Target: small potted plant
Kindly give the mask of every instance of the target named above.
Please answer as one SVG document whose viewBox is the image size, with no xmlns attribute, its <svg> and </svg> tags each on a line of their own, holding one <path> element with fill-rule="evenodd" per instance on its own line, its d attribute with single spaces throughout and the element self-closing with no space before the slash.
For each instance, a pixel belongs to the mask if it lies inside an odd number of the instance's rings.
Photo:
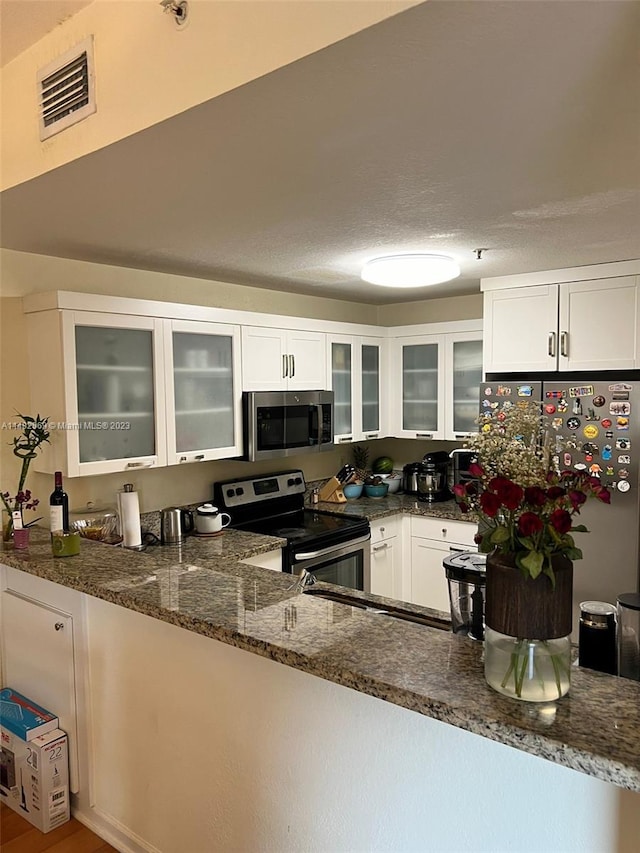
<svg viewBox="0 0 640 853">
<path fill-rule="evenodd" d="M 3 533 L 3 541 L 8 541 L 13 537 L 14 527 L 14 513 L 19 511 L 23 529 L 27 529 L 41 519 L 39 517 L 26 523 L 22 515 L 23 511 L 36 509 L 40 501 L 33 497 L 30 490 L 24 488 L 31 460 L 35 458 L 42 444 L 49 441 L 48 418 L 41 418 L 39 414 L 35 418 L 17 413 L 22 429 L 21 434 L 13 439 L 13 454 L 21 460 L 21 466 L 17 490 L 13 497 L 8 490 L 0 494 L 4 506 Z"/>
</svg>

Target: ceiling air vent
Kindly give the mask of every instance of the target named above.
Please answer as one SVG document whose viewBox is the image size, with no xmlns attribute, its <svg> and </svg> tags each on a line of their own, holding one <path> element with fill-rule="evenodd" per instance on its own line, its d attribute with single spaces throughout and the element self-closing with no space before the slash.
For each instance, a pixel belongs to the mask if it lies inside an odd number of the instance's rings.
<svg viewBox="0 0 640 853">
<path fill-rule="evenodd" d="M 40 70 L 37 75 L 39 100 L 40 140 L 44 140 L 85 118 L 96 111 L 94 88 L 93 37 L 89 37 L 72 49 Z"/>
</svg>

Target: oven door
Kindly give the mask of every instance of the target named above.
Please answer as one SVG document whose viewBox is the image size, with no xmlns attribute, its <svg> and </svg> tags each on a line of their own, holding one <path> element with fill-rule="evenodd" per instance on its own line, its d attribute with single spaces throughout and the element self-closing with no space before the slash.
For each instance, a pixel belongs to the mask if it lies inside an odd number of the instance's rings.
<svg viewBox="0 0 640 853">
<path fill-rule="evenodd" d="M 288 566 L 284 569 L 298 575 L 304 568 L 314 575 L 317 580 L 367 592 L 370 592 L 371 584 L 370 553 L 370 533 L 349 542 L 316 550 L 311 549 L 297 552 L 293 549 L 289 554 Z"/>
</svg>

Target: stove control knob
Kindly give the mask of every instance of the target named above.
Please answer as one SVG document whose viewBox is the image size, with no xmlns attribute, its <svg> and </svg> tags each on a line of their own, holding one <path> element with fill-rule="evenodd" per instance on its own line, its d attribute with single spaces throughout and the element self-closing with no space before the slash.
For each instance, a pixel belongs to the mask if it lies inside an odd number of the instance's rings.
<svg viewBox="0 0 640 853">
<path fill-rule="evenodd" d="M 295 485 L 297 481 L 292 478 L 289 478 L 287 482 L 287 486 L 290 487 Z"/>
<path fill-rule="evenodd" d="M 235 494 L 235 490 L 233 489 L 228 489 L 226 492 L 226 496 L 229 497 L 233 497 Z"/>
<path fill-rule="evenodd" d="M 239 496 L 243 495 L 244 494 L 244 490 L 242 487 L 238 487 L 236 490 L 236 495 Z"/>
<path fill-rule="evenodd" d="M 294 485 L 299 485 L 302 483 L 302 479 L 300 477 L 296 477 L 294 483 L 296 484 Z"/>
</svg>

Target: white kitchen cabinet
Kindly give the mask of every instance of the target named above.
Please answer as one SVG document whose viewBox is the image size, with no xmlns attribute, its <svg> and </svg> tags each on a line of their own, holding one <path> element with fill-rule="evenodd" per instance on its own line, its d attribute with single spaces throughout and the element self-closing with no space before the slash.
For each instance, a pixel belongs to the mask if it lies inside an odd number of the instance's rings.
<svg viewBox="0 0 640 853">
<path fill-rule="evenodd" d="M 461 440 L 478 431 L 479 393 L 483 370 L 482 359 L 483 349 L 482 336 L 477 332 L 462 332 L 445 336 L 445 439 Z"/>
<path fill-rule="evenodd" d="M 166 364 L 167 464 L 181 464 L 237 456 L 242 453 L 240 326 L 185 321 L 167 320 L 164 327 Z"/>
<path fill-rule="evenodd" d="M 413 603 L 448 613 L 450 609 L 448 586 L 443 561 L 448 554 L 455 551 L 477 550 L 474 539 L 477 528 L 475 524 L 444 519 L 411 517 L 411 590 L 409 600 Z"/>
<path fill-rule="evenodd" d="M 79 594 L 37 578 L 25 575 L 13 569 L 3 568 L 2 615 L 2 661 L 3 683 L 18 691 L 58 716 L 60 728 L 69 736 L 70 786 L 72 792 L 78 792 L 80 783 L 76 669 L 76 657 L 73 610 L 78 610 Z M 51 597 L 46 594 L 50 588 L 54 592 Z"/>
<path fill-rule="evenodd" d="M 401 556 L 400 519 L 395 517 L 371 521 L 370 563 L 371 567 L 371 593 L 395 599 L 401 599 Z"/>
<path fill-rule="evenodd" d="M 51 418 L 51 443 L 34 461 L 34 469 L 50 473 L 60 469 L 68 476 L 92 475 L 166 464 L 165 393 L 165 366 L 161 320 L 142 316 L 130 317 L 85 311 L 44 311 L 28 315 L 31 397 L 37 412 Z"/>
<path fill-rule="evenodd" d="M 326 364 L 326 334 L 310 331 L 286 330 L 264 327 L 242 326 L 242 387 L 244 391 L 297 390 L 326 390 L 327 385 Z"/>
<path fill-rule="evenodd" d="M 485 335 L 484 340 L 484 369 L 486 373 L 587 370 L 624 370 L 640 366 L 640 290 L 637 275 L 608 278 L 489 289 L 484 292 Z"/>
<path fill-rule="evenodd" d="M 482 376 L 482 337 L 481 324 L 473 323 L 474 328 L 431 335 L 395 336 L 391 341 L 389 389 L 390 433 L 397 437 L 460 440 L 477 431 L 476 419 L 478 414 L 479 387 Z"/>
<path fill-rule="evenodd" d="M 327 348 L 329 387 L 334 393 L 334 442 L 339 443 L 374 439 L 382 436 L 382 374 L 383 356 L 382 343 L 380 339 L 338 335 L 328 335 Z"/>
<path fill-rule="evenodd" d="M 50 473 L 60 469 L 69 477 L 82 476 L 238 456 L 242 453 L 240 326 L 83 311 L 42 311 L 26 315 L 32 356 L 30 360 L 31 392 L 34 410 L 50 418 L 52 443 L 34 461 L 34 469 Z M 46 357 L 49 369 L 42 371 L 41 359 Z"/>
</svg>

